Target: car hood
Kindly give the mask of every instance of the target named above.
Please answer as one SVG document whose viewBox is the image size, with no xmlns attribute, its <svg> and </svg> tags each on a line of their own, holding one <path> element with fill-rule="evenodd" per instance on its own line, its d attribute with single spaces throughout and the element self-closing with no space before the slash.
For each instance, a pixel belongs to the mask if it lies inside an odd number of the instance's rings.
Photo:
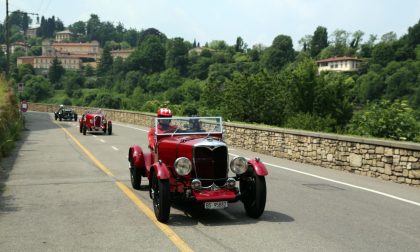
<svg viewBox="0 0 420 252">
<path fill-rule="evenodd" d="M 172 166 L 177 157 L 186 157 L 192 160 L 193 152 L 194 147 L 203 147 L 208 148 L 212 150 L 222 146 L 226 146 L 226 143 L 218 139 L 210 137 L 203 137 L 203 135 L 190 135 L 188 136 L 178 136 L 165 138 L 160 140 L 158 146 L 159 159 L 165 162 L 166 164 Z"/>
</svg>

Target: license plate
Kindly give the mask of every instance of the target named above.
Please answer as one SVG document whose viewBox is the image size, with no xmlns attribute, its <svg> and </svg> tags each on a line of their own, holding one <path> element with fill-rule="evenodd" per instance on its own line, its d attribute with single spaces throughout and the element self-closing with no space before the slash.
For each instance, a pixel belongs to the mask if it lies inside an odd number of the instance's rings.
<svg viewBox="0 0 420 252">
<path fill-rule="evenodd" d="M 228 206 L 228 202 L 226 201 L 221 201 L 217 202 L 205 202 L 205 206 L 204 204 L 205 209 L 222 209 L 227 207 Z"/>
</svg>

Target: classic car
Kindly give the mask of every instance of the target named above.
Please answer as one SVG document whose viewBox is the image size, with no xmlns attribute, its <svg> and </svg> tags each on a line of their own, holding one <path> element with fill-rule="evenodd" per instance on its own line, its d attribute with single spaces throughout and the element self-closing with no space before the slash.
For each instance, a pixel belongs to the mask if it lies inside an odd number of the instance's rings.
<svg viewBox="0 0 420 252">
<path fill-rule="evenodd" d="M 77 113 L 70 108 L 65 106 L 61 105 L 57 112 L 54 112 L 54 114 L 55 120 L 59 119 L 59 121 L 66 120 L 72 120 L 77 121 Z"/>
<path fill-rule="evenodd" d="M 112 122 L 111 120 L 107 120 L 106 115 L 102 110 L 98 109 L 94 109 L 90 110 L 87 110 L 82 116 L 79 121 L 79 125 L 80 133 L 83 133 L 83 135 L 86 135 L 87 131 L 93 132 L 97 132 L 99 131 L 104 133 L 104 134 L 108 133 L 108 135 L 112 135 Z"/>
<path fill-rule="evenodd" d="M 170 215 L 171 202 L 178 201 L 191 202 L 202 205 L 206 209 L 222 209 L 228 207 L 228 203 L 242 201 L 247 215 L 253 218 L 258 218 L 263 214 L 266 201 L 266 188 L 265 177 L 268 173 L 266 168 L 259 158 L 249 160 L 239 156 L 232 158 L 229 163 L 228 145 L 223 141 L 223 126 L 221 117 L 174 117 L 170 118 L 155 118 L 155 146 L 148 152 L 144 151 L 139 145 L 134 145 L 129 148 L 128 156 L 131 184 L 134 189 L 140 189 L 142 176 L 147 178 L 149 186 L 149 195 L 153 202 L 155 217 L 161 222 L 168 222 Z M 165 125 L 172 125 L 165 130 L 158 126 L 166 120 Z M 229 167 L 233 175 L 229 177 Z"/>
</svg>

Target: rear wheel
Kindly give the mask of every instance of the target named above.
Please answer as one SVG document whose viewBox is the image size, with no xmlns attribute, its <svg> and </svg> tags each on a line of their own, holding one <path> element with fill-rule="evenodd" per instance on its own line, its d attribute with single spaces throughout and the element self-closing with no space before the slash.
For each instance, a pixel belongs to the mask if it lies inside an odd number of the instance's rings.
<svg viewBox="0 0 420 252">
<path fill-rule="evenodd" d="M 252 173 L 245 177 L 241 178 L 240 183 L 240 189 L 242 197 L 242 201 L 247 215 L 253 218 L 259 218 L 263 213 L 265 208 L 266 198 L 266 185 L 264 176 L 258 176 L 253 170 Z"/>
<path fill-rule="evenodd" d="M 165 223 L 168 221 L 170 213 L 170 191 L 169 180 L 164 180 L 158 179 L 155 173 L 156 172 L 153 172 L 152 177 L 152 182 L 151 184 L 150 191 L 153 201 L 154 212 L 156 217 L 160 222 Z"/>
<path fill-rule="evenodd" d="M 62 121 L 62 116 L 61 115 L 57 116 L 59 117 L 59 121 Z"/>
<path fill-rule="evenodd" d="M 108 124 L 108 135 L 111 135 L 112 133 L 112 125 L 110 124 Z"/>
<path fill-rule="evenodd" d="M 141 185 L 141 173 L 139 168 L 134 167 L 134 166 L 132 163 L 130 166 L 131 183 L 133 188 L 137 190 L 139 190 Z"/>
</svg>

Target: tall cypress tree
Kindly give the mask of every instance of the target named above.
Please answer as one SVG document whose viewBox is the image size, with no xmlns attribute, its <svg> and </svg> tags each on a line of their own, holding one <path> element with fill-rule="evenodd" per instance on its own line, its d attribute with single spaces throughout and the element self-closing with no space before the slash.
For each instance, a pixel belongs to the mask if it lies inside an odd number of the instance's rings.
<svg viewBox="0 0 420 252">
<path fill-rule="evenodd" d="M 318 26 L 313 35 L 310 47 L 312 57 L 316 57 L 321 51 L 323 49 L 327 47 L 328 45 L 328 35 L 327 28 L 320 26 Z"/>
</svg>

